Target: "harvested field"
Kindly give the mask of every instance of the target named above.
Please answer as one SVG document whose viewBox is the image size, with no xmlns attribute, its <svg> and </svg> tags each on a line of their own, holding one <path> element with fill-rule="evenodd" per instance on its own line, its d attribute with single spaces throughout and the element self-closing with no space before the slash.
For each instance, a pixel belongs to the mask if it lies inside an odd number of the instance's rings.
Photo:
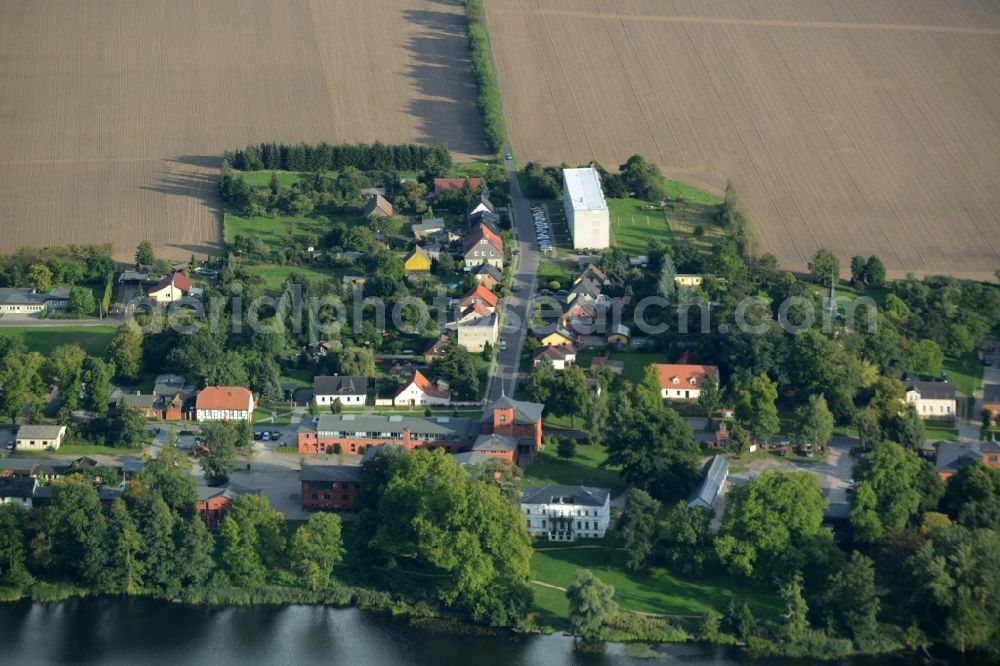
<svg viewBox="0 0 1000 666">
<path fill-rule="evenodd" d="M 112 241 L 120 258 L 129 258 L 140 240 L 151 239 L 164 257 L 181 258 L 218 250 L 221 232 L 214 177 L 222 151 L 261 141 L 361 141 L 445 143 L 459 160 L 483 156 L 487 149 L 476 109 L 460 0 L 99 0 L 84 2 L 54 0 L 0 0 L 0 192 L 0 253 L 23 246 Z"/>
<path fill-rule="evenodd" d="M 892 274 L 947 272 L 961 277 L 990 278 L 1000 260 L 1000 4 L 980 0 L 716 0 L 487 0 L 487 13 L 512 140 L 521 160 L 577 164 L 596 158 L 609 167 L 637 152 L 660 164 L 668 176 L 720 191 L 728 177 L 735 182 L 750 210 L 761 249 L 775 253 L 787 268 L 802 269 L 818 247 L 832 249 L 846 261 L 852 254 L 880 255 Z"/>
</svg>

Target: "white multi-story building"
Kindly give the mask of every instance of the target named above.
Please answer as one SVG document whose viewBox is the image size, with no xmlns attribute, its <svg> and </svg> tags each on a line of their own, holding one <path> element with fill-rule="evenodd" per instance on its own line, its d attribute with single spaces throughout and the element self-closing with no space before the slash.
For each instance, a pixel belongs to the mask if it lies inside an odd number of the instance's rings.
<svg viewBox="0 0 1000 666">
<path fill-rule="evenodd" d="M 907 403 L 914 405 L 918 416 L 924 419 L 938 419 L 953 420 L 956 415 L 956 395 L 955 386 L 947 382 L 939 382 L 908 380 L 905 383 L 905 398 Z"/>
<path fill-rule="evenodd" d="M 610 493 L 608 489 L 581 486 L 547 485 L 549 486 L 527 488 L 518 504 L 525 515 L 528 532 L 534 537 L 544 537 L 552 541 L 574 541 L 579 538 L 603 538 L 610 520 Z"/>
<path fill-rule="evenodd" d="M 566 219 L 572 236 L 574 249 L 590 248 L 601 249 L 610 247 L 610 224 L 608 207 L 601 186 L 598 172 L 592 167 L 582 168 L 564 169 L 564 204 Z"/>
</svg>

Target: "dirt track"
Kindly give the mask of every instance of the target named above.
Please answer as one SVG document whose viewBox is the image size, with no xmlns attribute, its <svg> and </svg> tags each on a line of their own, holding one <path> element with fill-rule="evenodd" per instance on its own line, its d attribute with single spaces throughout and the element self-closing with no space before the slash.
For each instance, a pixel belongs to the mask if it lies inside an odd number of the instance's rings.
<svg viewBox="0 0 1000 666">
<path fill-rule="evenodd" d="M 775 253 L 788 268 L 801 269 L 819 246 L 833 249 L 846 259 L 855 254 L 879 254 L 892 272 L 946 272 L 967 277 L 991 277 L 1000 260 L 1000 6 L 981 0 L 743 0 L 487 0 L 488 18 L 514 144 L 522 160 L 580 163 L 593 159 L 615 166 L 636 151 L 658 161 L 670 175 L 721 188 L 727 177 L 735 181 L 751 209 L 761 248 Z"/>
<path fill-rule="evenodd" d="M 0 192 L 0 253 L 22 246 L 85 242 L 113 242 L 120 257 L 128 258 L 140 240 L 151 239 L 165 256 L 179 258 L 215 251 L 220 240 L 213 174 L 222 150 L 263 140 L 322 141 L 444 142 L 460 157 L 481 155 L 487 151 L 475 107 L 460 0 L 89 0 L 0 0 Z"/>
</svg>

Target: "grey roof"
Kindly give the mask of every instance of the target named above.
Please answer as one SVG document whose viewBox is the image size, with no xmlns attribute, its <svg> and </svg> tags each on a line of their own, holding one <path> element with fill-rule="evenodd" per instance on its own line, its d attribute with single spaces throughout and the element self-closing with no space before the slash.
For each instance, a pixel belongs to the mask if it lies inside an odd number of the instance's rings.
<svg viewBox="0 0 1000 666">
<path fill-rule="evenodd" d="M 956 442 L 940 442 L 936 462 L 936 471 L 941 472 L 953 472 L 976 461 L 982 462 L 984 453 L 995 454 L 1000 454 L 1000 443 L 994 442 L 974 442 L 967 444 L 963 444 Z"/>
<path fill-rule="evenodd" d="M 6 477 L 0 477 L 0 498 L 29 498 L 33 497 L 35 486 L 37 482 L 35 478 L 28 476 L 8 476 Z"/>
<path fill-rule="evenodd" d="M 0 470 L 6 470 L 26 472 L 32 472 L 39 463 L 38 459 L 12 458 L 7 458 L 5 459 L 0 459 Z"/>
<path fill-rule="evenodd" d="M 146 461 L 139 459 L 124 460 L 122 466 L 122 473 L 139 473 L 146 465 Z"/>
<path fill-rule="evenodd" d="M 456 464 L 463 466 L 473 464 L 480 464 L 496 458 L 482 453 L 478 451 L 468 451 L 455 454 L 452 457 Z"/>
<path fill-rule="evenodd" d="M 583 506 L 603 506 L 607 501 L 611 490 L 600 488 L 580 486 L 554 485 L 527 488 L 523 494 L 519 504 L 569 504 Z"/>
<path fill-rule="evenodd" d="M 36 293 L 27 288 L 0 288 L 0 303 L 12 305 L 42 305 L 47 299 L 47 295 L 42 293 Z"/>
<path fill-rule="evenodd" d="M 183 389 L 185 385 L 185 381 L 183 377 L 175 374 L 161 374 L 156 377 L 154 385 L 153 394 L 160 396 L 172 396 Z"/>
<path fill-rule="evenodd" d="M 539 421 L 542 417 L 542 413 L 544 408 L 543 404 L 524 401 L 520 401 L 512 399 L 506 396 L 503 396 L 486 407 L 486 410 L 479 422 L 492 422 L 493 418 L 492 410 L 499 409 L 514 409 L 514 422 L 522 424 L 533 424 Z"/>
<path fill-rule="evenodd" d="M 412 435 L 434 435 L 458 437 L 470 437 L 479 432 L 479 428 L 472 420 L 464 418 L 440 417 L 386 416 L 352 414 L 342 414 L 340 415 L 320 415 L 316 424 L 310 424 L 308 429 L 323 432 L 345 432 L 384 433 L 401 434 L 407 428 Z"/>
<path fill-rule="evenodd" d="M 498 281 L 502 281 L 502 274 L 500 270 L 489 264 L 484 263 L 473 269 L 472 274 L 486 274 Z"/>
<path fill-rule="evenodd" d="M 445 227 L 445 222 L 443 218 L 435 218 L 419 223 L 414 223 L 411 228 L 414 232 L 419 231 L 428 231 L 443 230 Z"/>
<path fill-rule="evenodd" d="M 922 399 L 955 399 L 955 386 L 947 382 L 942 382 L 911 380 L 906 380 L 905 385 L 906 391 L 916 390 Z"/>
<path fill-rule="evenodd" d="M 588 277 L 579 281 L 570 291 L 571 294 L 583 294 L 595 299 L 602 293 L 601 285 L 596 281 Z"/>
<path fill-rule="evenodd" d="M 112 502 L 123 495 L 124 489 L 116 487 L 110 487 L 101 485 L 98 489 L 97 488 L 100 501 Z"/>
<path fill-rule="evenodd" d="M 65 430 L 65 426 L 55 425 L 22 425 L 18 430 L 17 439 L 54 439 L 58 437 L 60 433 Z"/>
<path fill-rule="evenodd" d="M 557 332 L 567 339 L 572 340 L 574 339 L 574 334 L 557 322 L 555 323 L 534 329 L 535 337 L 543 338 L 553 333 Z"/>
<path fill-rule="evenodd" d="M 480 451 L 484 450 L 497 451 L 516 451 L 519 440 L 518 437 L 494 434 L 481 434 L 476 439 L 473 445 L 473 451 Z"/>
<path fill-rule="evenodd" d="M 203 501 L 221 496 L 234 500 L 243 495 L 257 493 L 260 491 L 235 484 L 228 484 L 228 485 L 216 487 L 209 487 L 201 486 L 197 487 L 197 499 Z"/>
<path fill-rule="evenodd" d="M 124 394 L 120 400 L 125 406 L 133 408 L 148 408 L 154 406 L 160 398 L 156 395 L 148 394 Z"/>
<path fill-rule="evenodd" d="M 306 465 L 301 470 L 299 476 L 300 481 L 305 481 L 309 482 L 318 481 L 349 483 L 361 483 L 361 466 L 337 465 Z"/>
<path fill-rule="evenodd" d="M 728 461 L 720 455 L 716 455 L 704 466 L 701 480 L 688 497 L 688 507 L 698 506 L 708 509 L 712 508 L 727 478 L 729 468 Z"/>
<path fill-rule="evenodd" d="M 495 211 L 495 208 L 491 202 L 487 198 L 480 194 L 474 196 L 470 203 L 469 210 L 472 210 L 481 204 L 485 205 L 490 211 Z"/>
<path fill-rule="evenodd" d="M 988 404 L 1000 402 L 1000 384 L 988 384 L 983 386 L 983 402 Z"/>
<path fill-rule="evenodd" d="M 360 461 L 362 465 L 372 460 L 378 455 L 382 453 L 405 453 L 405 449 L 402 445 L 394 444 L 377 444 L 379 445 L 368 446 L 365 450 Z"/>
<path fill-rule="evenodd" d="M 353 376 L 315 376 L 313 382 L 313 389 L 314 395 L 367 395 L 368 381 L 367 377 Z"/>
</svg>

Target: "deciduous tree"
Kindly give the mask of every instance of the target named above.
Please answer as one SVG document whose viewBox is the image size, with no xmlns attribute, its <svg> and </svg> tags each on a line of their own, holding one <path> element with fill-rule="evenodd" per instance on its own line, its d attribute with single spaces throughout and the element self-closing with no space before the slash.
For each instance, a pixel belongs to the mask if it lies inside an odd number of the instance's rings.
<svg viewBox="0 0 1000 666">
<path fill-rule="evenodd" d="M 327 513 L 317 513 L 310 517 L 308 521 L 297 529 L 293 538 L 290 553 L 293 567 L 307 586 L 314 591 L 328 586 L 335 565 L 343 559 L 344 552 L 341 534 L 341 522 L 338 516 Z"/>
<path fill-rule="evenodd" d="M 660 503 L 643 490 L 634 490 L 629 494 L 621 520 L 621 533 L 625 543 L 626 555 L 626 565 L 631 571 L 648 572 L 656 546 L 656 538 L 658 529 L 657 518 L 660 507 Z"/>
<path fill-rule="evenodd" d="M 566 589 L 566 595 L 569 602 L 569 616 L 571 632 L 578 637 L 591 640 L 598 638 L 603 622 L 618 612 L 618 606 L 614 599 L 615 589 L 594 576 L 591 571 L 584 569 L 576 572 L 575 581 Z"/>
</svg>

